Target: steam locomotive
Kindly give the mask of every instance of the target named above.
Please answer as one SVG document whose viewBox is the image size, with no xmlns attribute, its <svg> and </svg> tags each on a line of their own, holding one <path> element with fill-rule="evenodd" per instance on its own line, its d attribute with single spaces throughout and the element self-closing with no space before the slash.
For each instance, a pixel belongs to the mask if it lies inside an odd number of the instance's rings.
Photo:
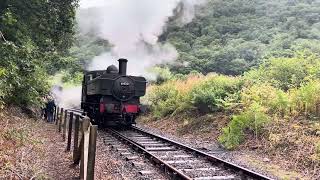
<svg viewBox="0 0 320 180">
<path fill-rule="evenodd" d="M 82 85 L 81 107 L 86 114 L 97 124 L 105 126 L 120 126 L 118 125 L 129 126 L 135 123 L 135 119 L 141 112 L 140 97 L 144 96 L 146 92 L 146 80 L 144 77 L 134 76 L 127 76 L 127 59 L 119 59 L 119 71 L 116 66 L 112 65 L 105 70 L 101 71 L 89 71 L 84 74 Z"/>
</svg>

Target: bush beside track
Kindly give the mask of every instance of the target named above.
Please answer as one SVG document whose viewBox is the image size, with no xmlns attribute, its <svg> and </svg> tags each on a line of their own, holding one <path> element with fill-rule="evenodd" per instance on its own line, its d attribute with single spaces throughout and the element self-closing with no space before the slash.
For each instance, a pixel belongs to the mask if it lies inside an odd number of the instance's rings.
<svg viewBox="0 0 320 180">
<path fill-rule="evenodd" d="M 151 106 L 153 120 L 164 118 L 182 119 L 183 126 L 195 128 L 193 130 L 201 131 L 202 123 L 220 123 L 206 120 L 200 122 L 198 117 L 211 117 L 217 114 L 222 115 L 221 122 L 225 127 L 219 130 L 220 134 L 217 140 L 228 149 L 236 149 L 242 147 L 256 148 L 274 157 L 289 159 L 289 167 L 295 169 L 315 169 L 314 173 L 319 172 L 320 158 L 320 125 L 319 121 L 320 109 L 320 79 L 320 58 L 308 52 L 301 52 L 290 58 L 272 58 L 258 68 L 236 77 L 214 74 L 203 75 L 194 73 L 187 76 L 173 76 L 160 85 L 151 85 L 144 100 Z M 226 125 L 225 119 L 231 119 Z M 185 128 L 184 133 L 189 133 Z"/>
</svg>

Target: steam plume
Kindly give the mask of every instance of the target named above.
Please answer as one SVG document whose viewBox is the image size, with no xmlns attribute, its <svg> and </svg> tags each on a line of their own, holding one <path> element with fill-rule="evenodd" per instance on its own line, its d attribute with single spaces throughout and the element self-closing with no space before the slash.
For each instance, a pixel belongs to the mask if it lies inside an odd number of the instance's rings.
<svg viewBox="0 0 320 180">
<path fill-rule="evenodd" d="M 157 64 L 174 61 L 178 56 L 177 52 L 173 46 L 167 43 L 158 43 L 158 36 L 162 34 L 169 17 L 176 16 L 178 22 L 182 23 L 188 23 L 193 19 L 195 12 L 195 5 L 203 3 L 207 0 L 80 0 L 80 9 L 77 14 L 77 19 L 81 33 L 85 34 L 89 33 L 97 36 L 110 42 L 114 45 L 113 49 L 109 52 L 105 52 L 94 58 L 87 68 L 89 70 L 103 70 L 112 64 L 117 64 L 116 60 L 120 58 L 126 58 L 129 60 L 128 67 L 128 73 L 131 75 L 142 75 L 150 79 L 154 79 L 154 75 L 147 73 L 147 69 Z M 81 86 L 76 88 L 66 89 L 59 91 L 53 90 L 53 93 L 56 94 L 59 105 L 63 107 L 75 107 L 80 105 Z"/>
<path fill-rule="evenodd" d="M 179 18 L 182 23 L 187 23 L 191 21 L 194 15 L 194 5 L 205 2 L 202 0 L 198 1 L 194 0 L 110 0 L 106 1 L 102 0 L 82 0 L 80 4 L 81 9 L 78 14 L 78 20 L 81 32 L 84 33 L 94 32 L 101 38 L 110 41 L 114 46 L 113 50 L 102 54 L 94 59 L 88 69 L 91 70 L 99 70 L 104 69 L 111 64 L 115 64 L 116 60 L 121 57 L 129 59 L 128 68 L 128 73 L 135 75 L 146 75 L 146 69 L 157 64 L 174 61 L 178 55 L 174 47 L 169 44 L 164 44 L 158 43 L 158 36 L 162 34 L 164 28 L 169 17 L 174 16 L 174 11 L 178 6 L 182 4 Z"/>
</svg>

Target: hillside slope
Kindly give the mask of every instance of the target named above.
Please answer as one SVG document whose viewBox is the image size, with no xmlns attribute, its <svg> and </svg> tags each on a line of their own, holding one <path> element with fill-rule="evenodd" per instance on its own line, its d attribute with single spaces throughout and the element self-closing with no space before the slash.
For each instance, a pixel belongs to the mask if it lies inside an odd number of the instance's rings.
<svg viewBox="0 0 320 180">
<path fill-rule="evenodd" d="M 199 7 L 197 16 L 191 23 L 181 26 L 173 17 L 169 23 L 167 28 L 160 38 L 161 41 L 167 41 L 171 43 L 178 49 L 180 56 L 177 63 L 170 68 L 175 72 L 180 73 L 187 73 L 196 70 L 203 73 L 214 72 L 232 75 L 237 75 L 261 63 L 262 59 L 269 56 L 284 57 L 291 57 L 296 50 L 300 50 L 306 48 L 311 49 L 313 52 L 320 53 L 320 48 L 318 44 L 320 43 L 320 0 L 285 0 L 281 1 L 273 0 L 266 1 L 262 0 L 232 0 L 228 1 L 220 0 L 210 0 L 208 4 L 204 7 Z"/>
</svg>

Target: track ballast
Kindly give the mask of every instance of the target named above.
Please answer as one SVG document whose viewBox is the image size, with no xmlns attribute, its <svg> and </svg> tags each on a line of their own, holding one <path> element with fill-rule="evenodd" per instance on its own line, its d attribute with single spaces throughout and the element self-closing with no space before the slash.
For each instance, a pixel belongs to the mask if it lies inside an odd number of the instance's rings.
<svg viewBox="0 0 320 180">
<path fill-rule="evenodd" d="M 238 179 L 271 179 L 261 174 L 257 173 L 250 170 L 225 161 L 215 156 L 193 148 L 188 146 L 142 129 L 134 126 L 124 129 L 107 129 L 108 133 L 125 143 L 131 146 L 135 150 L 141 153 L 164 171 L 167 175 L 173 179 L 202 180 L 215 180 Z"/>
</svg>

